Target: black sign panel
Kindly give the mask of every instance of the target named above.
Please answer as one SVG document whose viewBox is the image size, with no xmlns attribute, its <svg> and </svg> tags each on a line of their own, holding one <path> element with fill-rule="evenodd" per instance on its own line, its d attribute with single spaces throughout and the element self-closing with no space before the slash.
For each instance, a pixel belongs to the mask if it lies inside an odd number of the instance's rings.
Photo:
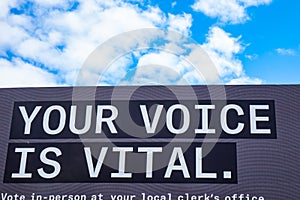
<svg viewBox="0 0 300 200">
<path fill-rule="evenodd" d="M 67 101 L 27 102 L 16 102 L 14 105 L 10 137 L 12 139 L 51 139 L 74 138 L 169 138 L 175 137 L 182 138 L 259 138 L 273 139 L 276 138 L 275 112 L 274 101 L 270 100 L 228 100 L 226 101 L 216 100 L 212 102 L 207 100 L 197 101 L 169 101 L 133 100 L 131 101 L 102 101 L 88 102 L 84 101 L 78 102 Z M 147 121 L 149 125 L 147 128 Z"/>
<path fill-rule="evenodd" d="M 33 88 L 0 89 L 0 193 L 2 200 L 135 200 L 190 200 L 194 199 L 225 200 L 242 199 L 246 200 L 265 199 L 275 200 L 300 198 L 300 170 L 299 166 L 300 154 L 299 144 L 300 116 L 300 85 L 260 86 L 217 86 L 156 86 L 134 87 L 97 87 Z"/>
<path fill-rule="evenodd" d="M 204 144 L 198 143 L 115 143 L 83 143 L 38 143 L 26 144 L 9 144 L 4 183 L 43 183 L 46 181 L 50 183 L 94 182 L 107 183 L 228 183 L 237 183 L 236 146 L 234 143 L 208 143 Z M 150 152 L 152 155 L 151 159 L 149 156 Z"/>
</svg>

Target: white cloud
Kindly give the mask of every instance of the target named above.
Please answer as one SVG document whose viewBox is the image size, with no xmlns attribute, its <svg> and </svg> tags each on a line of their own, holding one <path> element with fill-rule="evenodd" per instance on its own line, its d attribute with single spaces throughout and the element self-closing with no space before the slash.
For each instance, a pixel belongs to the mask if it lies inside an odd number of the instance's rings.
<svg viewBox="0 0 300 200">
<path fill-rule="evenodd" d="M 185 75 L 190 72 L 194 72 L 191 76 L 195 77 L 196 74 L 193 67 L 187 62 L 179 56 L 166 51 L 160 50 L 155 50 L 155 51 L 144 54 L 140 52 L 132 52 L 127 55 L 122 57 L 114 62 L 106 71 L 101 81 L 101 84 L 126 85 L 148 85 L 159 84 L 173 85 L 179 84 L 184 85 L 189 84 L 193 84 L 191 77 L 186 77 Z M 133 62 L 133 57 L 139 61 L 136 63 Z M 201 82 L 201 79 L 197 79 L 197 83 Z M 127 67 L 131 65 L 131 67 Z"/>
<path fill-rule="evenodd" d="M 269 4 L 273 1 L 271 0 L 239 0 L 239 2 L 241 2 L 245 7 L 256 6 L 267 4 Z"/>
<path fill-rule="evenodd" d="M 16 6 L 17 3 L 16 2 L 18 1 L 14 0 L 1 0 L 0 3 L 0 18 L 2 18 L 6 16 L 9 12 L 10 8 Z"/>
<path fill-rule="evenodd" d="M 234 57 L 243 50 L 243 46 L 241 44 L 240 40 L 241 36 L 237 37 L 233 37 L 228 33 L 227 33 L 222 29 L 218 27 L 211 27 L 207 37 L 206 43 L 202 44 L 203 49 L 207 52 L 213 61 L 217 68 L 221 77 L 232 75 L 239 76 L 242 74 L 242 65 L 240 60 Z"/>
<path fill-rule="evenodd" d="M 162 51 L 150 53 L 140 57 L 138 64 L 137 62 L 137 67 L 136 72 L 132 80 L 133 84 L 151 83 L 164 84 L 170 85 L 171 84 L 180 84 L 178 83 L 186 84 L 190 84 L 186 81 L 184 82 L 180 81 L 186 72 L 193 70 L 192 66 L 184 60 L 176 55 Z"/>
<path fill-rule="evenodd" d="M 104 70 L 103 71 L 103 76 L 102 73 L 99 77 L 98 84 L 103 85 L 119 85 L 120 83 L 126 76 L 129 72 L 129 66 L 133 64 L 133 62 L 132 58 L 130 54 L 126 55 L 125 55 L 116 60 Z"/>
<path fill-rule="evenodd" d="M 154 27 L 174 29 L 183 34 L 188 34 L 191 26 L 192 17 L 188 14 L 176 15 L 167 15 L 158 8 L 154 6 L 150 6 L 146 9 L 142 9 L 135 5 L 117 0 L 113 1 L 82 0 L 76 9 L 68 10 L 73 6 L 74 2 L 70 1 L 46 0 L 47 1 L 37 0 L 32 1 L 32 7 L 21 15 L 15 14 L 8 12 L 12 8 L 21 9 L 26 2 L 18 2 L 7 0 L 2 0 L 0 4 L 1 9 L 0 14 L 0 29 L 4 34 L 0 38 L 0 55 L 4 59 L 8 50 L 15 58 L 20 58 L 37 64 L 37 66 L 43 66 L 43 70 L 47 70 L 49 74 L 56 72 L 53 75 L 62 79 L 60 82 L 70 85 L 74 84 L 78 71 L 90 53 L 99 45 L 111 37 L 124 32 L 136 29 Z M 7 84 L 10 85 L 10 79 L 6 78 Z M 26 67 L 21 69 L 24 71 L 31 68 Z M 5 82 L 2 81 L 0 86 L 5 86 Z M 13 65 L 17 63 L 9 62 Z M 6 71 L 1 72 L 5 75 Z"/>
<path fill-rule="evenodd" d="M 239 53 L 242 49 L 244 47 L 242 47 L 240 42 L 241 36 L 235 38 L 230 36 L 232 35 L 226 32 L 222 29 L 218 27 L 214 26 L 212 27 L 211 27 L 209 32 L 207 36 L 207 44 L 209 44 L 210 49 L 214 51 L 216 51 L 222 54 L 227 57 L 232 57 L 233 54 Z"/>
<path fill-rule="evenodd" d="M 0 55 L 5 55 L 5 50 L 15 48 L 18 46 L 21 41 L 28 37 L 28 35 L 25 30 L 20 27 L 16 26 L 13 26 L 5 22 L 1 21 L 0 22 L 0 29 L 2 33 L 0 39 Z"/>
<path fill-rule="evenodd" d="M 48 42 L 39 40 L 35 38 L 30 38 L 25 40 L 19 44 L 18 48 L 16 48 L 16 52 L 23 58 L 33 60 L 33 61 L 41 63 L 51 70 L 57 70 L 57 66 L 61 63 L 63 63 L 59 60 L 61 59 L 60 52 L 52 46 Z"/>
<path fill-rule="evenodd" d="M 178 73 L 183 73 L 183 72 L 188 65 L 184 60 L 181 60 L 178 56 L 165 52 L 159 51 L 161 52 L 154 53 L 150 53 L 145 55 L 140 58 L 138 63 L 137 66 L 156 65 L 167 66 L 171 67 Z"/>
<path fill-rule="evenodd" d="M 35 67 L 32 65 L 24 62 L 24 61 L 17 59 L 15 59 L 10 62 L 4 59 L 0 59 L 0 83 L 1 87 L 28 87 L 37 86 L 41 87 L 46 86 L 53 86 L 57 85 L 57 81 L 55 76 L 40 68 Z"/>
<path fill-rule="evenodd" d="M 254 60 L 258 58 L 258 55 L 257 54 L 247 55 L 249 54 L 245 55 L 245 59 L 246 58 L 250 60 Z"/>
<path fill-rule="evenodd" d="M 164 47 L 165 51 L 160 50 L 140 56 L 137 65 L 135 73 L 131 81 L 132 84 L 139 84 L 155 82 L 161 84 L 203 84 L 220 83 L 219 80 L 223 80 L 225 84 L 234 78 L 236 82 L 244 80 L 244 81 L 249 83 L 252 81 L 259 82 L 259 80 L 253 80 L 245 75 L 241 61 L 236 57 L 244 48 L 240 41 L 240 37 L 233 37 L 228 33 L 218 27 L 212 27 L 208 34 L 206 43 L 202 45 L 202 50 L 199 45 L 191 43 L 183 43 L 184 39 L 177 41 L 175 36 L 175 43 L 167 43 Z M 215 67 L 207 60 L 206 54 L 203 49 L 206 51 L 214 63 Z M 180 55 L 176 55 L 176 52 L 181 52 Z"/>
<path fill-rule="evenodd" d="M 56 6 L 61 6 L 59 7 L 64 6 L 68 3 L 65 3 L 68 1 L 54 0 L 34 0 L 34 2 L 41 6 L 49 7 Z"/>
<path fill-rule="evenodd" d="M 249 7 L 253 6 L 257 6 L 271 3 L 272 0 L 196 0 L 192 7 L 195 11 L 203 12 L 207 16 L 215 18 L 219 18 L 222 22 L 231 23 L 233 24 L 242 23 L 250 19 L 249 18 L 246 9 Z"/>
<path fill-rule="evenodd" d="M 247 85 L 252 84 L 262 84 L 262 80 L 257 78 L 252 78 L 245 76 L 241 76 L 243 77 L 236 78 L 231 80 L 226 84 L 231 85 L 242 85 L 249 84 Z"/>
<path fill-rule="evenodd" d="M 31 0 L 32 7 L 21 14 L 10 13 L 11 8 L 21 9 L 26 2 L 18 2 L 10 0 L 2 0 L 0 4 L 0 29 L 3 33 L 0 38 L 0 51 L 1 61 L 0 65 L 1 77 L 0 87 L 17 86 L 36 86 L 59 84 L 73 85 L 77 76 L 78 72 L 85 61 L 95 48 L 109 39 L 121 33 L 138 29 L 156 27 L 165 30 L 173 30 L 185 36 L 191 35 L 192 15 L 185 13 L 175 15 L 169 13 L 165 14 L 158 6 L 148 6 L 145 10 L 134 4 L 117 0 L 113 1 L 81 0 L 75 9 L 69 10 L 74 5 L 74 1 Z M 162 52 L 151 52 L 147 55 L 139 56 L 135 72 L 130 84 L 149 82 L 158 80 L 166 84 L 200 84 L 203 78 L 195 71 L 193 67 L 179 57 Z M 240 42 L 240 37 L 233 37 L 218 27 L 212 27 L 208 35 L 206 43 L 202 46 L 209 54 L 216 64 L 219 73 L 222 78 L 232 77 L 237 79 L 245 76 L 241 62 L 236 55 L 244 49 Z M 126 55 L 110 65 L 103 80 L 100 80 L 101 84 L 115 84 L 125 76 L 133 62 L 131 55 Z M 150 35 L 145 42 L 136 35 L 134 37 L 119 41 L 123 46 L 132 47 L 136 45 L 144 46 L 148 44 L 156 35 Z M 95 80 L 100 75 L 95 68 L 104 67 L 91 65 L 90 72 L 85 74 L 85 79 L 88 84 L 90 80 Z M 166 43 L 164 48 L 180 52 L 183 47 L 181 43 L 182 37 L 177 37 L 177 43 Z M 95 59 L 103 60 L 122 51 L 112 48 Z M 255 1 L 239 0 L 243 2 L 244 7 L 261 5 L 262 1 Z M 191 51 L 187 57 L 194 61 L 195 53 L 197 51 Z M 210 75 L 211 69 L 205 69 L 206 75 Z M 213 74 L 209 79 L 216 80 Z M 146 31 L 142 35 L 152 34 Z M 169 37 L 168 33 L 164 36 Z"/>
<path fill-rule="evenodd" d="M 203 49 L 207 52 L 210 57 L 215 65 L 219 73 L 219 75 L 224 82 L 230 84 L 239 84 L 243 83 L 247 84 L 247 83 L 251 84 L 253 83 L 258 84 L 262 82 L 260 79 L 253 79 L 249 77 L 245 74 L 241 60 L 236 56 L 243 51 L 245 47 L 240 43 L 241 36 L 235 37 L 218 27 L 211 27 L 207 37 L 206 43 L 202 45 Z"/>
<path fill-rule="evenodd" d="M 185 13 L 181 15 L 177 15 L 169 14 L 169 21 L 170 29 L 177 31 L 187 36 L 188 35 L 190 34 L 190 28 L 192 25 L 192 18 L 191 14 L 187 14 Z"/>
<path fill-rule="evenodd" d="M 129 84 L 136 85 L 164 85 L 177 84 L 180 74 L 175 71 L 173 67 L 164 66 L 160 65 L 145 65 L 147 66 L 138 67 L 133 78 L 130 82 Z M 128 84 L 128 81 L 124 81 L 126 82 L 121 82 L 121 85 Z"/>
<path fill-rule="evenodd" d="M 278 48 L 277 47 L 276 51 L 278 54 L 283 55 L 289 55 L 293 56 L 296 55 L 296 51 L 292 49 Z"/>
<path fill-rule="evenodd" d="M 174 8 L 177 4 L 176 0 L 175 2 L 174 0 L 171 4 L 171 7 Z"/>
</svg>

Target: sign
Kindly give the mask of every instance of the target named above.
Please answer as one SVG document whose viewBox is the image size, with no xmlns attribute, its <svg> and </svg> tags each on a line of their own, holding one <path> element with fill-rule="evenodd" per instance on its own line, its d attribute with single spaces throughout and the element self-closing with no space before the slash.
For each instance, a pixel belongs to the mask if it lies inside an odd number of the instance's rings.
<svg viewBox="0 0 300 200">
<path fill-rule="evenodd" d="M 1 102 L 0 109 L 0 132 L 1 136 L 0 167 L 0 190 L 2 200 L 100 200 L 104 199 L 119 200 L 135 199 L 152 200 L 202 200 L 221 199 L 225 200 L 238 199 L 252 200 L 257 199 L 297 199 L 300 195 L 300 170 L 298 166 L 300 155 L 298 146 L 300 139 L 298 132 L 300 119 L 298 102 L 300 98 L 300 86 L 294 85 L 285 86 L 154 86 L 132 87 L 98 87 L 32 88 L 0 89 Z"/>
</svg>

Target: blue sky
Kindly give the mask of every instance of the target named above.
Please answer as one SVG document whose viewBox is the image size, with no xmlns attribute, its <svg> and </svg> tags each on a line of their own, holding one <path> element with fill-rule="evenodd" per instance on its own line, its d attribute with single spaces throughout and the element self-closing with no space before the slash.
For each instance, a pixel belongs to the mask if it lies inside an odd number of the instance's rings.
<svg viewBox="0 0 300 200">
<path fill-rule="evenodd" d="M 94 50 L 112 38 L 130 31 L 146 28 L 157 28 L 164 31 L 175 32 L 196 41 L 201 48 L 207 53 L 214 64 L 222 83 L 227 84 L 299 84 L 300 62 L 300 13 L 300 1 L 296 0 L 190 0 L 186 1 L 172 0 L 157 1 L 151 0 L 136 1 L 104 0 L 81 0 L 77 1 L 41 0 L 20 1 L 12 0 L 1 0 L 0 23 L 0 87 L 57 86 L 76 85 L 78 74 L 85 62 Z M 187 62 L 179 57 L 161 50 L 150 48 L 139 52 L 134 51 L 116 59 L 107 67 L 103 77 L 97 84 L 101 85 L 164 84 L 201 84 L 206 83 Z M 99 71 L 91 69 L 86 78 L 87 82 L 94 77 L 99 76 Z M 103 56 L 97 58 L 105 61 L 108 57 Z M 170 48 L 171 43 L 164 46 Z M 177 48 L 184 48 L 178 44 Z"/>
</svg>

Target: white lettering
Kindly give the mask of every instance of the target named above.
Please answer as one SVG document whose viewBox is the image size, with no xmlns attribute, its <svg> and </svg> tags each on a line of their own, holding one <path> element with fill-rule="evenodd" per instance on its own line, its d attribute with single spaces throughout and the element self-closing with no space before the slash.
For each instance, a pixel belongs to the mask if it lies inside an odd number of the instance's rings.
<svg viewBox="0 0 300 200">
<path fill-rule="evenodd" d="M 209 129 L 208 111 L 210 109 L 215 109 L 215 105 L 195 105 L 195 109 L 201 109 L 202 111 L 202 129 L 195 129 L 195 133 L 198 134 L 198 133 L 203 134 L 215 134 L 215 129 Z"/>
<path fill-rule="evenodd" d="M 265 122 L 269 121 L 269 117 L 267 116 L 259 116 L 258 118 L 256 111 L 259 110 L 269 110 L 269 105 L 250 105 L 250 130 L 251 134 L 271 134 L 271 130 L 269 129 L 258 129 L 257 126 L 257 122 L 260 121 L 265 121 Z"/>
<path fill-rule="evenodd" d="M 166 124 L 169 131 L 175 134 L 181 134 L 185 132 L 186 132 L 189 127 L 190 121 L 190 117 L 188 108 L 186 106 L 179 104 L 175 104 L 177 105 L 173 105 L 168 109 L 166 117 Z M 180 116 L 183 118 L 182 123 L 182 127 L 177 129 L 173 126 L 173 114 L 176 109 L 180 109 L 181 110 L 183 115 Z"/>
<path fill-rule="evenodd" d="M 90 148 L 88 147 L 86 147 L 84 148 L 86 160 L 88 166 L 89 174 L 91 178 L 97 178 L 101 169 L 102 165 L 106 155 L 108 148 L 109 147 L 102 147 L 101 150 L 100 154 L 98 158 L 97 163 L 95 169 L 93 166 L 93 162 Z"/>
<path fill-rule="evenodd" d="M 109 105 L 101 105 L 97 106 L 97 112 L 96 133 L 99 134 L 102 132 L 102 124 L 103 122 L 107 123 L 107 124 L 109 128 L 111 133 L 117 133 L 117 131 L 113 123 L 113 119 L 114 120 L 117 118 L 118 114 L 118 110 L 115 106 Z M 103 111 L 105 110 L 110 110 L 112 114 L 111 115 L 110 117 L 104 118 L 103 115 Z"/>
<path fill-rule="evenodd" d="M 17 173 L 12 173 L 11 177 L 14 178 L 30 178 L 32 177 L 32 173 L 27 173 L 25 172 L 26 170 L 27 157 L 28 153 L 32 153 L 35 152 L 35 148 L 16 148 L 15 151 L 17 153 L 21 153 L 21 157 L 20 164 L 19 172 Z"/>
<path fill-rule="evenodd" d="M 132 152 L 133 150 L 133 148 L 131 147 L 113 147 L 113 151 L 116 152 L 120 152 L 119 155 L 119 168 L 118 173 L 111 173 L 111 177 L 114 178 L 130 178 L 132 177 L 132 173 L 125 173 L 126 154 L 126 152 Z"/>
<path fill-rule="evenodd" d="M 47 147 L 42 151 L 40 155 L 40 159 L 43 163 L 53 167 L 54 169 L 52 173 L 46 173 L 43 168 L 40 168 L 37 170 L 40 176 L 46 179 L 48 179 L 55 178 L 60 172 L 61 168 L 60 164 L 56 161 L 49 159 L 48 159 L 46 155 L 51 152 L 56 153 L 54 154 L 58 157 L 62 155 L 62 153 L 59 148 L 53 147 Z"/>
<path fill-rule="evenodd" d="M 156 128 L 158 124 L 159 120 L 163 107 L 163 105 L 157 105 L 155 113 L 151 125 L 149 117 L 148 112 L 145 105 L 140 105 L 140 107 L 142 114 L 143 119 L 147 133 L 155 133 Z"/>
<path fill-rule="evenodd" d="M 184 178 L 190 178 L 190 176 L 185 160 L 182 150 L 180 147 L 174 147 L 169 163 L 166 171 L 165 174 L 164 178 L 170 178 L 173 170 L 181 170 L 183 172 Z M 175 165 L 175 164 L 177 157 L 178 157 L 180 164 L 181 165 Z"/>
<path fill-rule="evenodd" d="M 25 123 L 24 134 L 26 135 L 30 134 L 31 126 L 32 122 L 42 107 L 43 106 L 36 106 L 32 113 L 31 114 L 29 118 L 25 107 L 26 106 L 19 106 L 19 109 L 21 113 Z"/>
<path fill-rule="evenodd" d="M 84 127 L 81 129 L 77 129 L 75 125 L 76 124 L 76 120 L 77 112 L 76 114 L 77 108 L 76 104 L 71 106 L 70 115 L 70 120 L 69 127 L 71 131 L 75 134 L 83 134 L 87 132 L 90 128 L 91 127 L 92 111 L 92 107 L 91 105 L 87 105 L 86 107 L 85 122 Z"/>
<path fill-rule="evenodd" d="M 54 135 L 58 134 L 64 129 L 66 121 L 66 113 L 63 107 L 58 105 L 52 105 L 54 106 L 50 106 L 45 112 L 43 120 L 43 127 L 46 133 L 50 135 Z M 59 123 L 57 128 L 55 129 L 51 129 L 50 126 L 50 116 L 53 111 L 58 111 L 59 113 Z"/>
<path fill-rule="evenodd" d="M 139 147 L 138 150 L 138 152 L 145 152 L 147 153 L 146 168 L 146 178 L 152 178 L 153 164 L 153 153 L 156 152 L 162 152 L 162 148 L 160 147 Z"/>
<path fill-rule="evenodd" d="M 229 110 L 233 109 L 237 112 L 238 116 L 244 115 L 244 112 L 240 106 L 234 104 L 230 104 L 225 106 L 224 107 L 221 112 L 220 117 L 221 124 L 222 128 L 226 133 L 231 134 L 236 134 L 240 133 L 243 129 L 244 128 L 244 124 L 239 122 L 236 128 L 234 129 L 229 128 L 227 122 L 227 114 Z"/>
<path fill-rule="evenodd" d="M 202 161 L 203 157 L 202 152 L 202 148 L 196 148 L 196 159 L 195 157 L 196 161 L 196 178 L 208 178 L 215 179 L 217 178 L 217 174 L 215 173 L 203 173 Z"/>
</svg>

